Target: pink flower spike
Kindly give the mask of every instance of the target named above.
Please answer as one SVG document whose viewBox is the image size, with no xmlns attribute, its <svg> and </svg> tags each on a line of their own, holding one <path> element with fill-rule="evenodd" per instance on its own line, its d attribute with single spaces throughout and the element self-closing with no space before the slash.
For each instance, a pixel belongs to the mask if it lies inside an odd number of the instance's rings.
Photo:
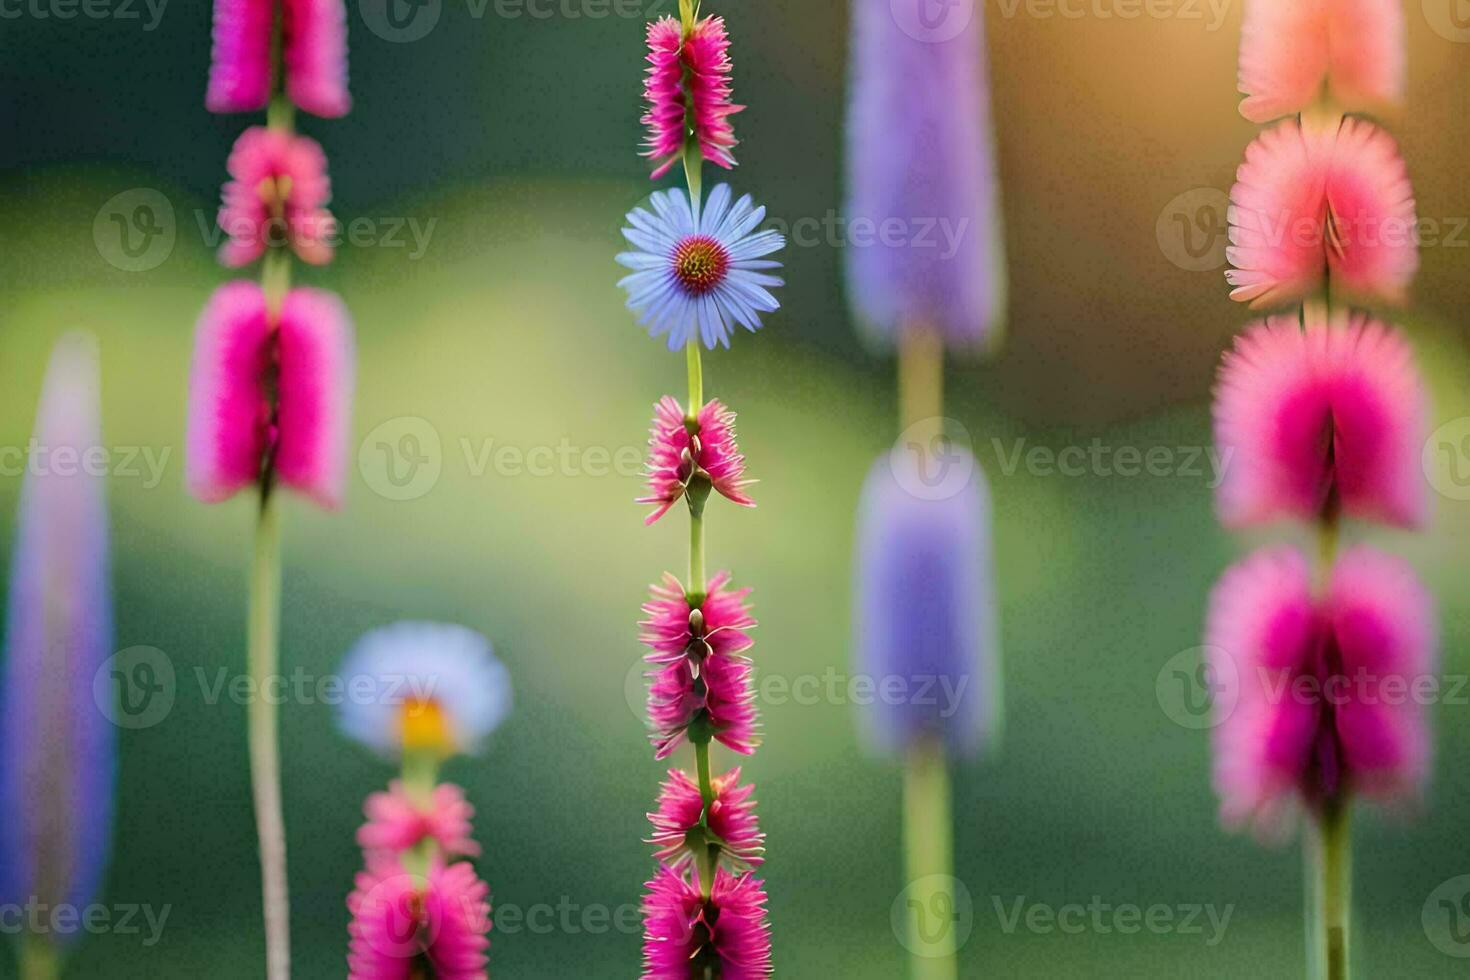
<svg viewBox="0 0 1470 980">
<path fill-rule="evenodd" d="M 1214 408 L 1215 432 L 1224 468 L 1217 499 L 1221 522 L 1238 527 L 1286 517 L 1314 521 L 1336 507 L 1347 516 L 1407 527 L 1419 526 L 1426 518 L 1429 503 L 1419 460 L 1424 439 L 1425 394 L 1409 345 L 1398 332 L 1365 315 L 1338 311 L 1329 323 L 1318 306 L 1309 307 L 1304 328 L 1294 316 L 1277 316 L 1255 326 L 1238 338 L 1221 365 Z"/>
<path fill-rule="evenodd" d="M 1433 614 L 1430 600 L 1407 564 L 1361 545 L 1343 554 L 1335 566 L 1325 600 L 1313 598 L 1306 560 L 1292 548 L 1261 551 L 1227 571 L 1212 596 L 1207 631 L 1210 670 L 1215 691 L 1215 786 L 1221 798 L 1221 819 L 1229 826 L 1251 824 L 1263 838 L 1282 838 L 1299 803 L 1316 806 L 1355 792 L 1390 806 L 1415 802 L 1427 777 L 1430 749 L 1423 706 L 1411 693 L 1435 675 Z"/>
<path fill-rule="evenodd" d="M 281 481 L 328 508 L 338 506 L 344 494 L 353 383 L 353 340 L 350 320 L 339 298 L 326 291 L 301 288 L 287 293 L 274 331 L 260 285 L 237 280 L 218 289 L 200 317 L 191 369 L 185 482 L 191 494 L 207 504 L 224 501 L 246 487 L 258 483 L 271 464 Z"/>
<path fill-rule="evenodd" d="M 187 435 L 186 482 L 190 494 L 207 504 L 223 501 L 260 479 L 263 456 L 270 440 L 270 408 L 262 397 L 260 380 L 270 368 L 269 338 L 270 329 L 264 293 L 257 283 L 237 280 L 220 287 L 210 299 L 198 322 L 191 371 Z"/>
<path fill-rule="evenodd" d="M 330 181 L 326 172 L 326 158 L 319 144 L 310 138 L 263 127 L 252 127 L 240 135 L 226 164 L 233 179 L 225 184 L 218 223 L 230 239 L 220 250 L 220 262 L 229 267 L 241 267 L 261 258 L 269 246 L 287 246 L 306 263 L 321 266 L 331 260 L 335 221 L 325 206 L 330 199 Z"/>
<path fill-rule="evenodd" d="M 421 975 L 425 966 L 431 967 L 433 976 L 452 980 L 486 980 L 491 922 L 488 885 L 478 879 L 469 863 L 445 864 L 436 858 L 425 877 L 408 873 L 395 858 L 370 863 L 368 870 L 359 873 L 347 903 L 350 912 L 348 966 L 350 980 L 404 980 Z"/>
<path fill-rule="evenodd" d="M 1235 300 L 1249 302 L 1253 307 L 1276 306 L 1301 299 L 1320 287 L 1329 274 L 1331 287 L 1355 298 L 1402 303 L 1418 265 L 1416 212 L 1407 171 L 1391 136 L 1369 122 L 1350 119 L 1285 121 L 1262 133 L 1248 148 L 1231 193 L 1229 262 L 1235 267 L 1225 273 Z"/>
<path fill-rule="evenodd" d="M 451 857 L 480 855 L 480 847 L 472 838 L 471 820 L 475 809 L 467 801 L 460 787 L 447 783 L 436 785 L 427 807 L 421 807 L 405 789 L 400 781 L 394 780 L 386 792 L 372 793 L 364 803 L 364 812 L 369 821 L 357 831 L 357 842 L 365 851 L 397 853 L 412 849 L 426 839 L 432 839 Z"/>
<path fill-rule="evenodd" d="M 649 842 L 656 846 L 656 858 L 676 868 L 683 868 L 706 844 L 718 844 L 721 849 L 721 858 L 737 870 L 747 870 L 762 863 L 764 835 L 758 829 L 752 785 L 739 786 L 740 769 L 736 768 L 711 780 L 714 797 L 710 807 L 708 829 L 715 839 L 708 840 L 701 825 L 703 799 L 698 784 L 682 770 L 670 770 L 668 780 L 662 784 L 657 812 L 648 814 L 655 831 Z"/>
<path fill-rule="evenodd" d="M 273 0 L 214 0 L 212 57 L 206 99 L 207 110 L 217 113 L 232 113 L 258 111 L 265 108 L 269 100 L 271 83 L 271 49 L 274 13 Z"/>
<path fill-rule="evenodd" d="M 284 57 L 287 95 L 294 104 L 305 111 L 324 118 L 337 118 L 349 113 L 352 104 L 348 86 L 346 8 L 343 0 L 284 0 Z"/>
<path fill-rule="evenodd" d="M 732 149 L 737 144 L 728 118 L 745 107 L 732 104 L 730 45 L 723 18 L 709 17 L 697 21 L 686 38 L 679 21 L 667 15 L 649 25 L 647 33 L 649 52 L 644 97 L 649 106 L 641 121 L 649 129 L 643 155 L 655 161 L 654 180 L 660 177 L 682 158 L 691 130 L 703 159 L 728 170 L 735 165 Z"/>
<path fill-rule="evenodd" d="M 735 434 L 735 415 L 716 400 L 705 405 L 698 414 L 698 435 L 692 435 L 686 424 L 684 410 L 674 398 L 666 395 L 655 407 L 655 417 L 650 431 L 648 467 L 650 493 L 635 502 L 657 505 L 644 522 L 653 524 L 682 498 L 695 474 L 702 471 L 717 491 L 736 504 L 753 508 L 754 502 L 742 489 L 755 481 L 743 480 L 744 458 L 739 452 Z"/>
<path fill-rule="evenodd" d="M 355 342 L 350 315 L 338 295 L 321 289 L 297 288 L 288 294 L 280 314 L 279 341 L 278 416 L 279 438 L 274 465 L 281 481 L 332 510 L 340 506 L 344 497 L 348 464 L 355 371 Z"/>
<path fill-rule="evenodd" d="M 769 929 L 766 919 L 766 895 L 762 882 L 748 873 L 736 875 L 718 867 L 708 902 L 703 899 L 697 871 L 686 874 L 662 864 L 647 886 L 643 909 L 645 922 L 643 980 L 686 980 L 690 977 L 712 975 L 728 980 L 754 980 L 772 975 Z"/>
<path fill-rule="evenodd" d="M 1314 104 L 1325 87 L 1334 102 L 1347 111 L 1376 111 L 1401 102 L 1404 76 L 1404 22 L 1400 0 L 1250 0 L 1246 6 L 1240 50 L 1239 90 L 1248 96 L 1241 104 L 1241 115 L 1257 123 L 1300 112 Z"/>
<path fill-rule="evenodd" d="M 738 753 L 752 754 L 757 744 L 752 665 L 742 653 L 754 644 L 747 631 L 756 625 L 744 601 L 750 590 L 729 590 L 729 572 L 722 572 L 709 582 L 707 593 L 699 607 L 691 607 L 683 588 L 674 576 L 666 575 L 661 586 L 653 586 L 651 602 L 645 604 L 640 639 L 652 649 L 645 659 L 654 666 L 648 702 L 657 759 L 667 758 L 684 740 L 689 727 L 699 718 L 708 723 L 715 739 Z"/>
</svg>

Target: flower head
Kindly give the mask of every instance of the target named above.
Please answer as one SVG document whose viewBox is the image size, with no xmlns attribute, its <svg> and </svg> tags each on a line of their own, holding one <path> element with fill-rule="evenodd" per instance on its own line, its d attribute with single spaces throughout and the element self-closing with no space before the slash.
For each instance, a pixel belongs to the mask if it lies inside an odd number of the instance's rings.
<svg viewBox="0 0 1470 980">
<path fill-rule="evenodd" d="M 1336 563 L 1325 597 L 1313 597 L 1306 559 L 1292 548 L 1261 551 L 1228 570 L 1211 598 L 1206 643 L 1215 688 L 1214 767 L 1223 820 L 1230 825 L 1253 823 L 1264 836 L 1279 836 L 1298 802 L 1315 806 L 1352 792 L 1391 804 L 1413 801 L 1427 776 L 1430 747 L 1422 704 L 1407 693 L 1435 671 L 1433 614 L 1430 601 L 1408 564 L 1360 545 L 1344 553 Z"/>
<path fill-rule="evenodd" d="M 747 195 L 734 202 L 728 184 L 716 185 L 698 216 L 692 211 L 689 196 L 682 190 L 657 191 L 651 198 L 652 212 L 639 208 L 629 213 L 623 235 L 638 250 L 619 254 L 616 261 L 634 271 L 618 283 L 628 294 L 628 306 L 654 337 L 667 335 L 669 349 L 676 350 L 694 340 L 713 350 L 719 344 L 727 347 L 736 324 L 754 333 L 761 325 L 760 314 L 775 312 L 780 305 L 768 289 L 784 284 L 765 270 L 778 269 L 781 263 L 764 258 L 784 247 L 784 238 L 775 231 L 755 232 L 767 213 Z"/>
<path fill-rule="evenodd" d="M 433 839 L 448 856 L 478 856 L 480 847 L 472 838 L 471 820 L 475 808 L 466 800 L 462 788 L 450 783 L 437 784 L 428 802 L 420 803 L 408 792 L 400 781 L 394 780 L 386 792 L 372 793 L 364 803 L 364 812 L 369 821 L 357 831 L 357 843 L 367 852 L 397 853 L 412 849 L 424 840 Z"/>
<path fill-rule="evenodd" d="M 407 751 L 427 752 L 441 756 L 475 752 L 510 712 L 512 695 L 508 673 L 484 636 L 458 625 L 403 621 L 366 633 L 346 656 L 340 670 L 348 690 L 355 693 L 343 701 L 340 723 L 345 733 L 391 759 Z"/>
<path fill-rule="evenodd" d="M 1248 96 L 1241 104 L 1241 113 L 1253 122 L 1264 122 L 1309 108 L 1326 89 L 1333 102 L 1348 111 L 1377 110 L 1401 101 L 1404 70 L 1404 19 L 1399 0 L 1251 0 L 1246 4 L 1240 49 L 1239 90 Z"/>
<path fill-rule="evenodd" d="M 655 830 L 650 842 L 655 845 L 657 858 L 678 870 L 710 847 L 718 847 L 721 858 L 737 870 L 747 870 L 762 863 L 764 835 L 759 832 L 752 785 L 739 786 L 740 768 L 735 768 L 711 780 L 714 798 L 710 805 L 707 828 L 702 822 L 704 801 L 698 784 L 682 770 L 670 770 L 668 780 L 662 784 L 657 812 L 647 814 Z"/>
<path fill-rule="evenodd" d="M 1279 305 L 1302 299 L 1330 279 L 1331 288 L 1357 298 L 1402 302 L 1418 265 L 1415 206 L 1405 166 L 1392 137 L 1365 120 L 1348 118 L 1341 120 L 1287 120 L 1264 132 L 1249 146 L 1231 193 L 1229 262 L 1235 267 L 1226 273 L 1232 298 L 1258 307 Z"/>
<path fill-rule="evenodd" d="M 858 670 L 879 685 L 900 684 L 908 696 L 878 699 L 862 714 L 869 743 L 879 751 L 901 753 L 920 737 L 942 737 L 956 752 L 973 752 L 999 724 L 998 642 L 991 556 L 990 499 L 983 472 L 970 454 L 957 448 L 943 460 L 918 459 L 903 445 L 880 458 L 869 471 L 859 508 L 856 554 L 855 627 Z M 921 687 L 939 694 L 920 698 Z"/>
<path fill-rule="evenodd" d="M 351 914 L 348 962 L 350 980 L 409 980 L 414 977 L 431 976 L 461 980 L 482 980 L 486 977 L 491 923 L 488 885 L 478 879 L 468 862 L 446 864 L 434 858 L 426 877 L 407 872 L 397 859 L 379 857 L 358 875 L 347 904 Z"/>
<path fill-rule="evenodd" d="M 323 117 L 341 117 L 352 107 L 347 85 L 346 7 L 343 0 L 284 0 L 281 22 L 285 88 L 287 96 L 301 109 Z M 271 96 L 272 72 L 272 48 L 276 9 L 276 0 L 215 0 L 212 59 L 206 105 L 212 112 L 226 113 L 264 110 Z"/>
<path fill-rule="evenodd" d="M 189 393 L 186 480 L 191 494 L 205 502 L 221 502 L 270 474 L 326 507 L 338 507 L 344 494 L 354 374 L 354 343 L 350 318 L 340 299 L 330 292 L 306 288 L 292 289 L 286 296 L 273 329 L 264 291 L 255 282 L 237 281 L 219 287 L 202 314 L 196 332 Z"/>
<path fill-rule="evenodd" d="M 1006 279 L 998 179 L 992 142 L 983 16 L 966 14 L 963 30 L 946 40 L 928 36 L 909 3 L 906 16 L 892 0 L 853 0 L 850 99 L 847 117 L 848 196 L 845 216 L 854 229 L 860 222 L 870 228 L 866 242 L 854 239 L 845 250 L 847 292 L 857 319 L 874 346 L 893 347 L 902 331 L 920 324 L 938 331 L 953 349 L 994 347 L 1004 318 Z"/>
<path fill-rule="evenodd" d="M 643 980 L 682 980 L 711 973 L 725 980 L 752 980 L 772 975 L 769 929 L 765 908 L 767 899 L 762 882 L 748 873 L 736 874 L 717 868 L 709 900 L 703 899 L 697 870 L 681 871 L 662 864 L 648 884 L 643 908 L 645 924 Z"/>
<path fill-rule="evenodd" d="M 666 396 L 657 404 L 649 444 L 649 495 L 638 499 L 638 503 L 656 505 L 646 520 L 647 525 L 654 523 L 685 495 L 692 481 L 703 478 L 717 491 L 734 503 L 754 507 L 754 502 L 742 490 L 753 481 L 743 479 L 744 457 L 739 452 L 735 437 L 735 415 L 716 400 L 700 408 L 694 427 L 688 425 L 683 409 L 674 398 Z"/>
<path fill-rule="evenodd" d="M 756 625 L 744 601 L 750 590 L 729 590 L 729 573 L 721 573 L 710 581 L 704 599 L 695 606 L 673 575 L 666 575 L 662 585 L 652 587 L 652 600 L 644 606 L 641 640 L 652 649 L 645 659 L 656 668 L 650 672 L 649 712 L 658 759 L 666 758 L 688 735 L 692 725 L 708 726 L 708 733 L 734 751 L 750 755 L 756 746 L 756 723 L 751 662 L 742 653 L 754 644 L 747 631 Z"/>
<path fill-rule="evenodd" d="M 105 478 L 89 466 L 61 467 L 33 459 L 22 484 L 9 587 L 3 682 L 0 686 L 0 857 L 0 903 L 88 906 L 99 890 L 108 857 L 113 804 L 116 734 L 112 679 L 102 669 L 113 648 Z M 58 341 L 49 364 L 36 416 L 32 444 L 54 455 L 69 451 L 77 461 L 89 459 L 102 447 L 99 360 L 95 339 L 75 333 Z M 53 918 L 51 938 L 62 942 L 80 931 L 78 923 L 59 928 Z"/>
<path fill-rule="evenodd" d="M 346 5 L 343 0 L 285 0 L 283 28 L 286 92 L 292 102 L 305 111 L 324 118 L 337 118 L 345 115 L 351 109 L 351 98 L 348 90 Z"/>
<path fill-rule="evenodd" d="M 1329 323 L 1319 307 L 1311 306 L 1303 327 L 1294 315 L 1273 317 L 1242 334 L 1222 362 L 1214 407 L 1216 440 L 1226 462 L 1218 492 L 1219 515 L 1226 524 L 1240 526 L 1286 517 L 1314 520 L 1340 511 L 1349 516 L 1411 527 L 1424 521 L 1428 504 L 1420 458 L 1424 437 L 1425 395 L 1410 347 L 1400 333 L 1362 314 L 1337 313 Z"/>
<path fill-rule="evenodd" d="M 319 144 L 310 138 L 266 127 L 250 127 L 239 137 L 226 164 L 233 180 L 225 184 L 219 225 L 231 238 L 220 250 L 221 263 L 238 268 L 262 257 L 269 246 L 288 246 L 303 262 L 322 266 L 332 259 L 331 239 L 337 225 L 325 206 L 330 198 L 330 181 L 326 173 L 326 158 Z"/>
<path fill-rule="evenodd" d="M 696 144 L 703 159 L 728 170 L 736 164 L 732 152 L 736 143 L 729 117 L 745 108 L 732 103 L 730 45 L 723 18 L 707 17 L 696 21 L 687 36 L 678 20 L 667 15 L 648 25 L 647 38 L 649 50 L 644 97 L 649 106 L 641 121 L 648 129 L 644 155 L 656 163 L 652 177 L 658 179 L 682 158 L 691 139 Z"/>
</svg>

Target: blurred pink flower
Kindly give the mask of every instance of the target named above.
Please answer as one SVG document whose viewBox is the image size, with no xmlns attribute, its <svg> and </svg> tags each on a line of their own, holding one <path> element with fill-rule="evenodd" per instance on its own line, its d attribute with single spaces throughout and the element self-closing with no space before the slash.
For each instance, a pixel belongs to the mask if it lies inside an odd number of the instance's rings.
<svg viewBox="0 0 1470 980">
<path fill-rule="evenodd" d="M 660 177 L 682 158 L 691 128 L 703 159 L 728 170 L 736 164 L 731 150 L 737 143 L 728 117 L 745 108 L 733 104 L 728 38 L 723 18 L 709 16 L 696 22 L 686 37 L 678 20 L 667 15 L 648 25 L 647 38 L 649 52 L 644 95 L 649 107 L 641 120 L 648 130 L 644 155 L 656 162 L 653 178 Z"/>
<path fill-rule="evenodd" d="M 766 895 L 762 882 L 748 873 L 736 875 L 718 867 L 708 901 L 703 899 L 697 869 L 684 873 L 662 864 L 648 884 L 643 908 L 645 923 L 643 980 L 688 980 L 692 977 L 717 976 L 724 980 L 754 980 L 772 975 L 769 927 L 766 921 Z"/>
<path fill-rule="evenodd" d="M 654 523 L 682 498 L 695 474 L 702 470 L 716 490 L 736 504 L 753 507 L 755 503 L 742 489 L 754 481 L 743 479 L 744 458 L 739 451 L 735 435 L 735 415 L 716 400 L 708 403 L 698 412 L 698 435 L 692 435 L 686 425 L 684 411 L 674 398 L 665 396 L 656 406 L 649 444 L 649 496 L 638 498 L 637 503 L 657 505 L 646 519 L 646 524 Z"/>
<path fill-rule="evenodd" d="M 1349 111 L 1381 109 L 1401 102 L 1404 76 L 1404 20 L 1400 0 L 1249 0 L 1245 7 L 1239 63 L 1239 90 L 1248 96 L 1241 104 L 1242 115 L 1257 123 L 1300 112 L 1314 103 L 1325 91 L 1337 106 Z"/>
<path fill-rule="evenodd" d="M 1391 136 L 1363 119 L 1348 119 L 1285 121 L 1264 132 L 1248 147 L 1229 200 L 1230 242 L 1226 256 L 1234 267 L 1226 273 L 1233 299 L 1250 302 L 1253 307 L 1277 306 L 1303 298 L 1326 283 L 1354 298 L 1402 302 L 1418 265 L 1415 203 L 1404 163 Z"/>
<path fill-rule="evenodd" d="M 1252 823 L 1263 837 L 1281 837 L 1298 802 L 1316 805 L 1351 792 L 1386 803 L 1403 804 L 1415 800 L 1428 774 L 1430 749 L 1423 703 L 1414 692 L 1435 677 L 1435 628 L 1430 599 L 1406 563 L 1359 545 L 1338 558 L 1324 597 L 1313 597 L 1306 559 L 1291 547 L 1262 550 L 1225 572 L 1211 599 L 1206 641 L 1215 690 L 1214 769 L 1223 822 L 1233 827 Z"/>
<path fill-rule="evenodd" d="M 271 77 L 270 65 L 274 10 L 272 0 L 214 0 L 212 57 L 206 99 L 206 109 L 218 113 L 257 111 L 265 108 L 270 97 Z"/>
<path fill-rule="evenodd" d="M 652 649 L 645 659 L 654 666 L 648 704 L 657 759 L 667 758 L 681 743 L 696 720 L 709 725 L 714 738 L 738 753 L 751 754 L 756 746 L 756 712 L 753 702 L 752 663 L 741 653 L 754 644 L 747 632 L 756 625 L 744 601 L 750 590 L 728 590 L 729 572 L 721 572 L 710 581 L 703 602 L 693 608 L 680 582 L 666 573 L 662 585 L 652 587 L 652 600 L 642 607 L 648 618 L 639 624 L 643 630 L 640 639 Z"/>
<path fill-rule="evenodd" d="M 286 91 L 292 102 L 304 111 L 326 118 L 342 117 L 352 108 L 348 88 L 346 7 L 343 0 L 285 0 L 283 30 Z"/>
<path fill-rule="evenodd" d="M 1347 516 L 1403 526 L 1418 526 L 1426 517 L 1427 497 L 1420 456 L 1424 438 L 1425 393 L 1409 345 L 1399 332 L 1360 313 L 1337 312 L 1329 322 L 1319 307 L 1309 305 L 1304 326 L 1292 315 L 1276 316 L 1258 324 L 1236 339 L 1234 350 L 1225 355 L 1219 375 L 1214 408 L 1216 442 L 1222 454 L 1223 470 L 1217 498 L 1221 520 L 1232 527 L 1287 517 L 1313 521 L 1339 508 Z"/>
<path fill-rule="evenodd" d="M 702 843 L 718 843 L 721 848 L 721 856 L 738 870 L 746 870 L 762 863 L 764 836 L 759 830 L 754 801 L 750 799 L 755 787 L 750 785 L 739 786 L 740 771 L 738 767 L 710 780 L 714 796 L 709 808 L 708 831 L 714 835 L 715 841 L 707 841 L 701 828 L 694 839 Z M 650 842 L 657 847 L 656 858 L 680 869 L 696 855 L 690 845 L 690 832 L 700 827 L 704 811 L 704 801 L 698 784 L 682 770 L 673 769 L 661 787 L 658 811 L 647 814 L 655 830 Z"/>
<path fill-rule="evenodd" d="M 251 281 L 235 281 L 218 288 L 202 314 L 197 329 L 191 372 L 187 433 L 186 483 L 193 496 L 207 503 L 223 501 L 270 474 L 327 508 L 339 506 L 344 493 L 354 374 L 352 325 L 343 303 L 333 293 L 300 287 L 289 291 L 273 324 L 262 287 Z"/>
<path fill-rule="evenodd" d="M 347 86 L 346 6 L 343 0 L 283 0 L 281 28 L 284 82 L 287 96 L 301 109 L 322 117 L 339 117 L 349 112 L 351 101 Z M 215 0 L 212 59 L 206 104 L 211 111 L 223 113 L 258 111 L 268 106 L 272 84 L 272 48 L 276 11 L 276 0 Z"/>
<path fill-rule="evenodd" d="M 366 852 L 402 852 L 413 848 L 426 839 L 433 839 L 448 856 L 478 856 L 481 848 L 472 838 L 471 820 L 475 808 L 466 800 L 461 787 L 445 782 L 436 786 L 427 807 L 422 806 L 412 798 L 400 781 L 394 780 L 386 792 L 372 793 L 365 802 L 364 811 L 369 821 L 357 831 L 357 842 Z"/>
<path fill-rule="evenodd" d="M 225 184 L 218 224 L 230 239 L 220 249 L 220 261 L 228 267 L 240 267 L 260 259 L 270 246 L 289 246 L 298 257 L 313 266 L 330 262 L 333 252 L 330 243 L 337 225 L 325 207 L 332 194 L 325 155 L 316 140 L 275 129 L 254 126 L 241 133 L 226 164 L 232 180 Z"/>
<path fill-rule="evenodd" d="M 478 879 L 469 863 L 446 864 L 436 859 L 425 877 L 406 872 L 396 859 L 379 859 L 359 874 L 347 903 L 351 914 L 348 964 L 350 980 L 403 980 L 428 975 L 451 980 L 486 980 L 491 922 L 488 885 Z"/>
</svg>

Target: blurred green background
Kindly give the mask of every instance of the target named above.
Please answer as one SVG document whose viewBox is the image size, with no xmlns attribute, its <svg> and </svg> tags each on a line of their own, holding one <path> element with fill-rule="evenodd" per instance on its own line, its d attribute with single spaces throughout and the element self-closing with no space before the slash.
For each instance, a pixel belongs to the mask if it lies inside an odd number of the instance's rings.
<svg viewBox="0 0 1470 980">
<path fill-rule="evenodd" d="M 491 635 L 515 677 L 517 708 L 486 756 L 450 767 L 474 801 L 496 906 L 553 909 L 551 930 L 501 929 L 494 936 L 492 971 L 501 977 L 631 977 L 639 960 L 637 933 L 577 926 L 584 910 L 633 906 L 654 864 L 641 841 L 659 774 L 627 695 L 640 651 L 634 626 L 647 582 L 685 562 L 682 522 L 643 528 L 637 476 L 598 463 L 639 452 L 654 399 L 683 389 L 683 361 L 639 333 L 615 288 L 621 216 L 650 190 L 636 152 L 642 17 L 587 16 L 587 5 L 544 4 L 545 19 L 447 2 L 426 37 L 399 43 L 375 34 L 350 2 L 355 111 L 344 121 L 301 120 L 331 156 L 336 215 L 373 233 L 304 280 L 341 291 L 356 316 L 360 354 L 354 440 L 368 448 L 341 515 L 289 505 L 283 621 L 284 664 L 325 676 L 361 631 L 403 617 L 459 620 Z M 1206 733 L 1175 724 L 1155 683 L 1172 658 L 1197 646 L 1206 593 L 1223 567 L 1258 541 L 1224 534 L 1213 521 L 1208 469 L 1157 476 L 1053 476 L 1002 465 L 1015 447 L 1170 447 L 1175 465 L 1209 442 L 1208 391 L 1218 354 L 1247 315 L 1228 301 L 1218 268 L 1187 269 L 1171 208 L 1204 233 L 1252 130 L 1233 108 L 1239 3 L 1194 21 L 1181 1 L 1170 17 L 1044 17 L 991 3 L 989 29 L 1012 296 L 1007 348 L 988 364 L 950 366 L 950 412 L 967 430 L 992 483 L 1009 724 L 999 753 L 956 769 L 957 870 L 974 900 L 962 976 L 1299 977 L 1301 877 L 1296 847 L 1272 851 L 1216 828 Z M 119 648 L 146 644 L 166 652 L 179 679 L 173 710 L 155 727 L 122 733 L 116 852 L 103 901 L 171 907 L 160 942 L 107 933 L 79 946 L 69 977 L 259 977 L 262 949 L 241 704 L 208 697 L 218 670 L 240 671 L 250 503 L 199 506 L 182 492 L 183 405 L 192 323 L 209 292 L 224 279 L 197 221 L 211 219 L 229 146 L 247 120 L 202 110 L 210 5 L 173 0 L 157 19 L 38 16 L 31 6 L 0 23 L 0 255 L 0 446 L 26 444 L 48 347 L 65 328 L 88 327 L 103 343 L 107 442 L 165 460 L 161 481 L 119 473 L 111 480 Z M 762 333 L 706 360 L 708 391 L 736 408 L 760 509 L 713 508 L 710 560 L 755 589 L 760 670 L 789 679 L 848 673 L 851 520 L 864 472 L 895 434 L 893 365 L 858 348 L 842 300 L 840 242 L 788 249 L 785 306 Z M 778 976 L 894 978 L 905 969 L 889 912 L 901 889 L 898 770 L 862 756 L 848 703 L 766 703 L 766 745 L 745 767 L 759 789 Z M 846 4 L 722 4 L 735 40 L 741 166 L 733 180 L 787 222 L 840 210 Z M 1465 236 L 1449 229 L 1469 209 L 1470 46 L 1449 42 L 1409 5 L 1410 95 L 1398 132 L 1424 215 L 1445 229 L 1425 256 L 1410 330 L 1433 387 L 1435 426 L 1470 416 Z M 1465 833 L 1470 703 L 1436 707 L 1437 772 L 1429 812 L 1409 823 L 1368 815 L 1358 823 L 1359 934 L 1366 976 L 1464 976 L 1420 919 L 1433 890 L 1470 869 Z M 282 709 L 296 952 L 300 977 L 341 976 L 361 798 L 391 772 L 336 733 L 330 706 L 297 702 Z M 996 905 L 1088 903 L 1234 907 L 1222 942 L 1197 934 L 1006 931 Z M 1352 530 L 1414 560 L 1441 601 L 1446 674 L 1470 672 L 1463 570 L 1470 504 L 1440 495 L 1434 527 L 1420 535 Z M 162 196 L 172 213 L 173 246 L 128 272 L 108 216 Z M 436 476 L 408 501 L 384 497 L 377 445 L 424 431 Z M 543 476 L 495 460 L 505 447 L 570 454 Z M 422 249 L 382 240 L 396 221 L 432 229 Z M 0 514 L 13 515 L 20 480 L 0 478 Z"/>
</svg>

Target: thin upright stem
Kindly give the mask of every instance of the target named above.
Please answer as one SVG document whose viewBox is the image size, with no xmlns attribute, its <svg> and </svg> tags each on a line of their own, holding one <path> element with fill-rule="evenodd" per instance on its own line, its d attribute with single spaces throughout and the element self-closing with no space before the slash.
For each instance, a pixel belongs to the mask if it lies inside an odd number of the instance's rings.
<svg viewBox="0 0 1470 980">
<path fill-rule="evenodd" d="M 1309 975 L 1324 980 L 1349 980 L 1352 891 L 1351 831 L 1348 802 L 1332 800 L 1319 813 L 1309 852 L 1309 872 L 1311 876 L 1312 914 L 1309 918 L 1310 936 Z"/>
<path fill-rule="evenodd" d="M 955 919 L 958 910 L 953 871 L 953 855 L 950 783 L 944 746 L 937 738 L 922 738 L 914 743 L 907 756 L 904 780 L 904 852 L 909 889 L 905 914 L 909 932 L 907 946 L 911 953 L 911 974 L 914 980 L 953 980 L 957 977 Z"/>
<path fill-rule="evenodd" d="M 43 936 L 30 935 L 23 941 L 20 952 L 19 973 L 21 980 L 56 980 L 60 975 L 60 954 L 55 945 Z"/>
<path fill-rule="evenodd" d="M 689 404 L 686 409 L 688 419 L 693 422 L 704 403 L 703 388 L 702 355 L 698 338 L 691 338 L 686 347 L 686 353 L 689 395 Z"/>
<path fill-rule="evenodd" d="M 267 977 L 271 980 L 287 980 L 290 975 L 289 903 L 287 881 L 286 843 L 282 798 L 277 707 L 272 698 L 266 696 L 279 672 L 280 550 L 280 518 L 278 501 L 267 485 L 262 494 L 250 586 L 248 629 L 248 671 L 255 693 L 248 708 L 249 752 L 261 867 L 267 954 Z"/>
<path fill-rule="evenodd" d="M 914 322 L 905 325 L 900 335 L 899 358 L 899 412 L 901 429 L 922 438 L 927 449 L 929 439 L 939 434 L 942 428 L 943 404 L 943 342 L 937 331 L 927 324 Z"/>
</svg>

